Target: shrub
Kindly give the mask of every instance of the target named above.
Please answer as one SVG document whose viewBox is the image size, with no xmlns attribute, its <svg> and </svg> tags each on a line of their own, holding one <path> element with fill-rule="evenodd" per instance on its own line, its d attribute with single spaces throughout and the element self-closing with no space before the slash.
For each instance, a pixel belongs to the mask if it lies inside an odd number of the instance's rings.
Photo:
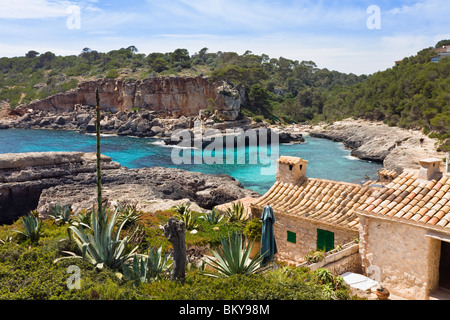
<svg viewBox="0 0 450 320">
<path fill-rule="evenodd" d="M 57 225 L 61 225 L 66 223 L 70 223 L 72 220 L 72 214 L 71 210 L 69 206 L 65 206 L 63 207 L 60 205 L 56 205 L 56 206 L 52 208 L 50 212 L 50 216 L 54 219 Z"/>
<path fill-rule="evenodd" d="M 316 250 L 318 251 L 313 251 L 308 254 L 304 257 L 307 262 L 311 264 L 314 263 L 316 263 L 322 261 L 325 257 L 325 251 L 321 250 Z"/>
<path fill-rule="evenodd" d="M 145 287 L 145 292 L 159 300 L 325 300 L 337 297 L 341 299 L 350 299 L 351 297 L 348 292 L 339 292 L 333 291 L 334 297 L 324 295 L 324 291 L 323 286 L 314 283 L 309 270 L 305 269 L 288 267 L 275 270 L 270 270 L 260 274 L 254 274 L 248 275 L 238 274 L 223 278 L 203 277 L 200 272 L 192 272 L 187 275 L 184 285 L 177 284 L 164 280 Z"/>
<path fill-rule="evenodd" d="M 139 285 L 146 282 L 152 282 L 160 279 L 166 275 L 172 264 L 170 260 L 170 254 L 163 255 L 161 246 L 159 249 L 153 248 L 148 250 L 147 255 L 135 255 L 131 263 L 126 263 L 122 264 L 122 268 L 124 275 L 127 280 L 133 281 L 135 285 Z"/>
<path fill-rule="evenodd" d="M 252 117 L 253 121 L 257 122 L 255 123 L 260 123 L 264 121 L 265 120 L 264 116 L 260 115 L 255 115 L 257 116 Z"/>
<path fill-rule="evenodd" d="M 255 241 L 257 241 L 261 240 L 262 232 L 262 226 L 263 224 L 261 220 L 257 218 L 255 218 L 247 223 L 245 226 L 243 234 L 249 239 Z"/>
<path fill-rule="evenodd" d="M 19 233 L 23 235 L 30 240 L 32 244 L 37 244 L 42 234 L 42 222 L 39 218 L 37 212 L 33 211 L 26 216 L 22 217 L 21 220 L 23 224 L 25 230 L 23 231 L 16 231 Z"/>
<path fill-rule="evenodd" d="M 211 224 L 215 225 L 222 221 L 223 217 L 223 215 L 215 208 L 210 212 L 206 213 L 199 218 L 202 219 L 210 223 Z"/>
<path fill-rule="evenodd" d="M 205 275 L 216 277 L 228 277 L 237 274 L 242 274 L 246 275 L 259 273 L 267 269 L 266 267 L 262 267 L 263 256 L 259 256 L 253 259 L 250 259 L 250 255 L 253 246 L 253 242 L 245 244 L 244 238 L 242 234 L 236 232 L 227 238 L 221 237 L 221 250 L 212 250 L 211 252 L 217 260 L 208 260 L 205 262 L 217 271 L 217 273 L 206 271 L 204 271 Z"/>
<path fill-rule="evenodd" d="M 232 203 L 232 207 L 227 209 L 225 213 L 228 219 L 228 222 L 245 221 L 248 219 L 246 214 L 244 205 L 239 201 L 235 203 Z"/>
<path fill-rule="evenodd" d="M 105 77 L 107 78 L 114 79 L 120 76 L 119 75 L 119 74 L 117 70 L 115 69 L 111 69 L 106 75 Z"/>
</svg>

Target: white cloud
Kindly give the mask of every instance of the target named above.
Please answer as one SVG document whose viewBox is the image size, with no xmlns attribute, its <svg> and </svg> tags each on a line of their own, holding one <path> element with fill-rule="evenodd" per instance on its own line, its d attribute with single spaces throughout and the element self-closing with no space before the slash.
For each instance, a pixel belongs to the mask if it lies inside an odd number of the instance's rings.
<svg viewBox="0 0 450 320">
<path fill-rule="evenodd" d="M 56 18 L 68 16 L 67 10 L 71 5 L 75 5 L 71 1 L 59 0 L 61 1 L 43 0 L 4 0 L 0 2 L 0 18 L 7 19 L 35 19 Z"/>
<path fill-rule="evenodd" d="M 101 10 L 93 4 L 99 2 L 96 0 L 83 0 L 79 1 L 59 0 L 0 0 L 0 19 L 43 19 L 67 17 L 72 14 L 71 7 L 76 6 L 83 10 L 84 13 L 96 12 L 100 12 Z"/>
</svg>

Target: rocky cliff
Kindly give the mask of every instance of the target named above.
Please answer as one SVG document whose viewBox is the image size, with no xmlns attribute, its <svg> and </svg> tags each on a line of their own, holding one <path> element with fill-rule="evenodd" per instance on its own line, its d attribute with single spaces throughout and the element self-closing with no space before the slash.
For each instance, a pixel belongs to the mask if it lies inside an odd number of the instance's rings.
<svg viewBox="0 0 450 320">
<path fill-rule="evenodd" d="M 50 152 L 46 153 L 6 154 L 0 155 L 0 224 L 11 222 L 30 211 L 35 209 L 44 214 L 48 213 L 51 208 L 56 205 L 69 205 L 74 212 L 79 212 L 83 209 L 90 209 L 96 200 L 96 157 L 94 153 L 71 152 Z M 194 208 L 210 209 L 217 205 L 249 196 L 256 196 L 255 192 L 243 188 L 239 181 L 227 175 L 211 175 L 170 168 L 163 168 L 159 167 L 139 169 L 128 169 L 112 161 L 110 157 L 102 156 L 102 173 L 103 195 L 110 203 L 118 201 L 138 202 L 138 209 L 150 211 L 169 208 L 180 203 L 192 203 Z"/>
<path fill-rule="evenodd" d="M 336 141 L 341 142 L 347 147 L 352 150 L 351 154 L 356 157 L 361 159 L 383 163 L 385 168 L 399 172 L 401 172 L 405 169 L 419 169 L 419 160 L 432 157 L 444 159 L 447 155 L 436 151 L 436 141 L 430 138 L 418 131 L 407 130 L 396 127 L 390 127 L 380 122 L 372 122 L 361 120 L 346 119 L 346 120 L 336 122 L 331 125 L 316 126 L 308 129 L 309 134 L 314 137 L 330 139 Z"/>
<path fill-rule="evenodd" d="M 66 113 L 72 111 L 76 105 L 96 106 L 96 89 L 99 88 L 100 103 L 102 110 L 113 113 L 121 112 L 128 112 L 134 109 L 140 109 L 165 113 L 169 114 L 174 117 L 185 116 L 197 116 L 201 110 L 210 109 L 215 111 L 218 117 L 224 120 L 234 120 L 238 117 L 244 96 L 225 82 L 214 82 L 204 77 L 154 77 L 139 81 L 129 81 L 109 79 L 83 82 L 79 84 L 77 89 L 51 96 L 45 99 L 17 107 L 15 113 L 23 116 L 31 110 L 59 113 Z"/>
</svg>

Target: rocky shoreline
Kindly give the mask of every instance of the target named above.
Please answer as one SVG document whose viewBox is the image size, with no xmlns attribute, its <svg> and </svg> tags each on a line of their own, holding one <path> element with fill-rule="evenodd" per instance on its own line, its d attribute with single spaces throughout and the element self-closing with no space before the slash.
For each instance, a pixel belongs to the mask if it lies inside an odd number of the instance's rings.
<svg viewBox="0 0 450 320">
<path fill-rule="evenodd" d="M 330 125 L 324 124 L 302 128 L 301 131 L 313 137 L 324 138 L 343 143 L 347 148 L 351 149 L 351 155 L 363 160 L 373 161 L 383 163 L 385 168 L 399 173 L 406 169 L 419 169 L 419 160 L 430 158 L 445 159 L 448 155 L 436 150 L 436 140 L 430 138 L 419 131 L 408 130 L 397 127 L 390 127 L 380 122 L 371 122 L 363 120 L 346 119 L 342 121 L 337 121 Z"/>
<path fill-rule="evenodd" d="M 271 128 L 262 123 L 253 122 L 249 117 L 230 121 L 217 121 L 214 115 L 182 116 L 175 118 L 171 113 L 144 110 L 127 112 L 123 111 L 115 113 L 107 112 L 101 114 L 100 130 L 102 134 L 112 134 L 121 136 L 150 137 L 163 140 L 166 145 L 179 144 L 179 137 L 173 133 L 185 130 L 194 138 L 194 131 L 199 125 L 202 135 L 212 130 L 223 137 L 232 134 L 237 136 L 240 132 L 266 130 L 269 137 L 272 131 L 278 135 L 280 143 L 304 142 L 302 134 L 288 131 L 281 128 Z M 94 107 L 85 105 L 76 105 L 73 110 L 66 112 L 56 112 L 31 109 L 22 116 L 12 115 L 0 119 L 0 129 L 36 129 L 69 130 L 90 133 L 96 133 L 96 112 Z M 204 147 L 209 143 L 205 140 Z"/>
<path fill-rule="evenodd" d="M 226 136 L 228 130 L 239 129 L 243 131 L 265 127 L 262 123 L 255 123 L 250 119 L 241 116 L 240 110 L 245 101 L 245 95 L 242 88 L 235 87 L 223 81 L 215 82 L 206 77 L 152 77 L 139 81 L 128 81 L 109 79 L 81 82 L 76 89 L 53 95 L 44 99 L 21 105 L 13 110 L 0 101 L 0 129 L 16 128 L 29 129 L 75 130 L 87 133 L 96 133 L 96 90 L 99 94 L 101 114 L 100 128 L 102 133 L 141 137 L 153 137 L 162 139 L 169 144 L 172 134 L 178 130 L 189 130 L 192 134 L 196 123 L 201 122 L 203 132 L 213 129 Z M 292 135 L 278 130 L 281 142 L 303 142 L 302 135 Z"/>
<path fill-rule="evenodd" d="M 84 209 L 89 210 L 96 201 L 96 153 L 68 152 L 43 152 L 41 153 L 7 154 L 0 155 L 0 224 L 9 223 L 32 210 L 36 209 L 45 216 L 54 205 L 69 206 L 75 212 L 79 212 Z M 102 174 L 103 196 L 111 204 L 124 201 L 138 203 L 138 209 L 151 212 L 168 209 L 182 203 L 190 203 L 193 209 L 202 210 L 212 209 L 214 206 L 250 196 L 259 196 L 256 192 L 244 188 L 239 181 L 227 175 L 211 175 L 170 168 L 157 167 L 138 169 L 130 169 L 123 167 L 106 156 L 102 156 Z"/>
</svg>

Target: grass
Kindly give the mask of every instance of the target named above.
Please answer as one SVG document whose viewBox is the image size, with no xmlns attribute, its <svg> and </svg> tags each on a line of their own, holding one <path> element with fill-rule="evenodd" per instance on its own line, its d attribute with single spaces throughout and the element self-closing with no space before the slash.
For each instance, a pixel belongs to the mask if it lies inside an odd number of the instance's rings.
<svg viewBox="0 0 450 320">
<path fill-rule="evenodd" d="M 333 290 L 331 296 L 329 287 L 306 268 L 283 267 L 256 275 L 238 275 L 225 278 L 213 278 L 205 276 L 200 270 L 193 267 L 187 270 L 186 281 L 182 284 L 164 279 L 135 286 L 133 281 L 129 281 L 117 270 L 106 268 L 99 270 L 83 259 L 65 259 L 54 264 L 54 260 L 65 256 L 64 252 L 69 251 L 81 254 L 74 241 L 69 240 L 67 231 L 70 224 L 58 225 L 51 218 L 42 222 L 42 233 L 38 242 L 34 243 L 15 231 L 24 230 L 20 219 L 10 226 L 0 226 L 0 255 L 0 300 L 205 300 L 307 300 L 352 299 L 348 289 L 344 287 Z M 129 244 L 130 248 L 138 244 L 141 254 L 151 247 L 163 246 L 163 252 L 168 252 L 172 249 L 159 226 L 164 225 L 170 217 L 176 215 L 172 210 L 153 213 L 142 213 L 140 220 L 123 232 L 131 234 L 135 227 L 139 227 L 133 242 Z M 229 223 L 223 222 L 213 225 L 202 219 L 198 219 L 198 229 L 196 234 L 186 233 L 186 242 L 188 247 L 209 244 L 213 247 L 220 243 L 220 236 L 225 236 L 234 231 L 242 232 L 245 226 L 245 222 Z M 80 289 L 69 289 L 68 280 L 71 276 L 67 268 L 76 266 L 80 272 Z M 201 213 L 193 212 L 197 219 Z"/>
</svg>

